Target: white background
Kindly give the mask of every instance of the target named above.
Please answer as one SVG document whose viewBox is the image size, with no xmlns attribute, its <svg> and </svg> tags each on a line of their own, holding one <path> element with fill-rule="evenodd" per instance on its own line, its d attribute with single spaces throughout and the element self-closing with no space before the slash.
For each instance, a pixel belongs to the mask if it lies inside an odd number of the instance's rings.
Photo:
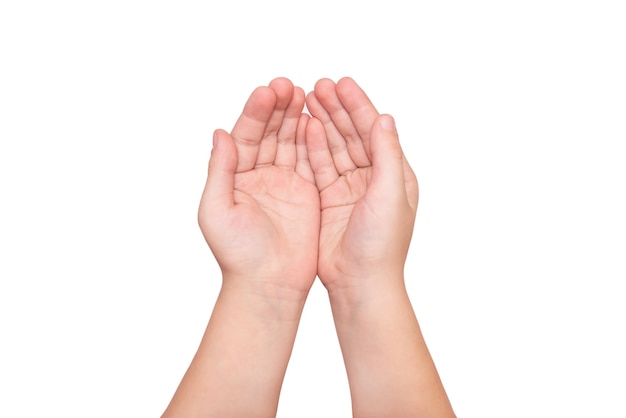
<svg viewBox="0 0 626 418">
<path fill-rule="evenodd" d="M 213 129 L 231 128 L 251 90 L 283 75 L 309 92 L 318 78 L 351 76 L 365 89 L 380 111 L 395 115 L 403 146 L 421 184 L 420 206 L 407 269 L 407 285 L 426 338 L 458 417 L 626 417 L 625 281 L 626 277 L 626 15 L 620 1 L 349 1 L 106 1 L 8 1 L 0 7 L 0 417 L 157 417 L 163 412 L 197 347 L 220 285 L 219 271 L 197 227 L 196 212 L 205 177 Z M 325 293 L 318 281 L 311 290 L 283 388 L 278 417 L 350 417 L 349 391 Z"/>
</svg>

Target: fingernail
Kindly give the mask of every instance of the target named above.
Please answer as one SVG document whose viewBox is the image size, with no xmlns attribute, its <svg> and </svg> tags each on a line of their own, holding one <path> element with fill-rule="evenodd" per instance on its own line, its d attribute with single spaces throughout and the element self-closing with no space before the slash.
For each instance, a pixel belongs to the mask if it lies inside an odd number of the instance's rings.
<svg viewBox="0 0 626 418">
<path fill-rule="evenodd" d="M 215 148 L 217 141 L 217 135 L 218 137 L 217 131 L 214 131 L 213 138 L 213 148 Z"/>
<path fill-rule="evenodd" d="M 382 128 L 386 130 L 393 131 L 395 131 L 395 123 L 393 117 L 389 116 L 390 115 L 386 115 L 384 116 L 383 116 L 380 123 Z"/>
</svg>

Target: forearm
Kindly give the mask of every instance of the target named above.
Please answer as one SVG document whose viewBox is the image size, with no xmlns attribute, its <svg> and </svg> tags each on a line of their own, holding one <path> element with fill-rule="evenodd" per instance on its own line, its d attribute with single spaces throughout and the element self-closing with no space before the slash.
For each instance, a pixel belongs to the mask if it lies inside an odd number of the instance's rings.
<svg viewBox="0 0 626 418">
<path fill-rule="evenodd" d="M 368 285 L 353 288 L 335 289 L 329 294 L 338 335 L 348 375 L 352 399 L 354 417 L 395 417 L 454 417 L 452 409 L 426 345 L 403 283 L 402 277 L 364 278 Z"/>
<path fill-rule="evenodd" d="M 223 286 L 214 308 L 212 315 L 198 350 L 177 391 L 163 417 L 275 417 L 280 390 L 294 341 L 305 298 L 274 294 L 269 297 L 261 292 L 239 288 Z"/>
</svg>

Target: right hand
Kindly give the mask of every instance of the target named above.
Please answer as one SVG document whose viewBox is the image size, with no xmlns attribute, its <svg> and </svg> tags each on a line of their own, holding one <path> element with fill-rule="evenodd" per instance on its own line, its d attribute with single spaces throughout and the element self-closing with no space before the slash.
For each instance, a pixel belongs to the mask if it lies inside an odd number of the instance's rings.
<svg viewBox="0 0 626 418">
<path fill-rule="evenodd" d="M 226 279 L 233 285 L 251 287 L 255 293 L 277 292 L 303 301 L 316 276 L 319 223 L 320 215 L 319 196 L 307 158 L 304 134 L 309 117 L 302 114 L 305 98 L 304 91 L 285 78 L 276 78 L 267 86 L 259 87 L 252 93 L 231 133 L 218 129 L 215 134 L 215 144 L 211 156 L 207 181 L 198 212 L 200 227 Z"/>
<path fill-rule="evenodd" d="M 321 210 L 321 223 L 319 247 L 318 275 L 329 292 L 337 288 L 357 288 L 381 277 L 402 277 L 413 229 L 418 200 L 418 182 L 403 154 L 392 116 L 379 114 L 363 90 L 351 78 L 344 78 L 336 83 L 327 79 L 319 80 L 307 98 L 307 107 L 313 117 L 307 127 L 306 137 L 309 159 L 320 194 Z"/>
</svg>

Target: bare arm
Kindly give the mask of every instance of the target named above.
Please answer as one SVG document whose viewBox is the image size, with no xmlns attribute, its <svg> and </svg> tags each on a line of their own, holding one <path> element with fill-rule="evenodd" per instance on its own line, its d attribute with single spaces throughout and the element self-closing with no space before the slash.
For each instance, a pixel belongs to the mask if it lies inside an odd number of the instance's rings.
<svg viewBox="0 0 626 418">
<path fill-rule="evenodd" d="M 361 88 L 352 79 L 346 78 L 335 83 L 327 79 L 319 80 L 313 92 L 307 96 L 307 106 L 313 117 L 307 128 L 307 148 L 321 199 L 321 223 L 318 274 L 328 291 L 337 331 L 348 375 L 355 417 L 454 417 L 452 409 L 422 335 L 404 285 L 404 266 L 412 234 L 418 200 L 417 180 L 403 154 L 392 116 L 379 114 Z"/>
<path fill-rule="evenodd" d="M 319 226 L 319 195 L 307 160 L 304 133 L 309 118 L 301 114 L 304 104 L 304 92 L 286 79 L 279 78 L 253 92 L 232 132 L 216 131 L 209 167 L 209 172 L 199 211 L 200 227 L 222 271 L 222 288 L 199 348 L 163 417 L 273 417 L 276 413 L 281 386 L 292 348 L 305 299 L 316 275 Z"/>
</svg>

